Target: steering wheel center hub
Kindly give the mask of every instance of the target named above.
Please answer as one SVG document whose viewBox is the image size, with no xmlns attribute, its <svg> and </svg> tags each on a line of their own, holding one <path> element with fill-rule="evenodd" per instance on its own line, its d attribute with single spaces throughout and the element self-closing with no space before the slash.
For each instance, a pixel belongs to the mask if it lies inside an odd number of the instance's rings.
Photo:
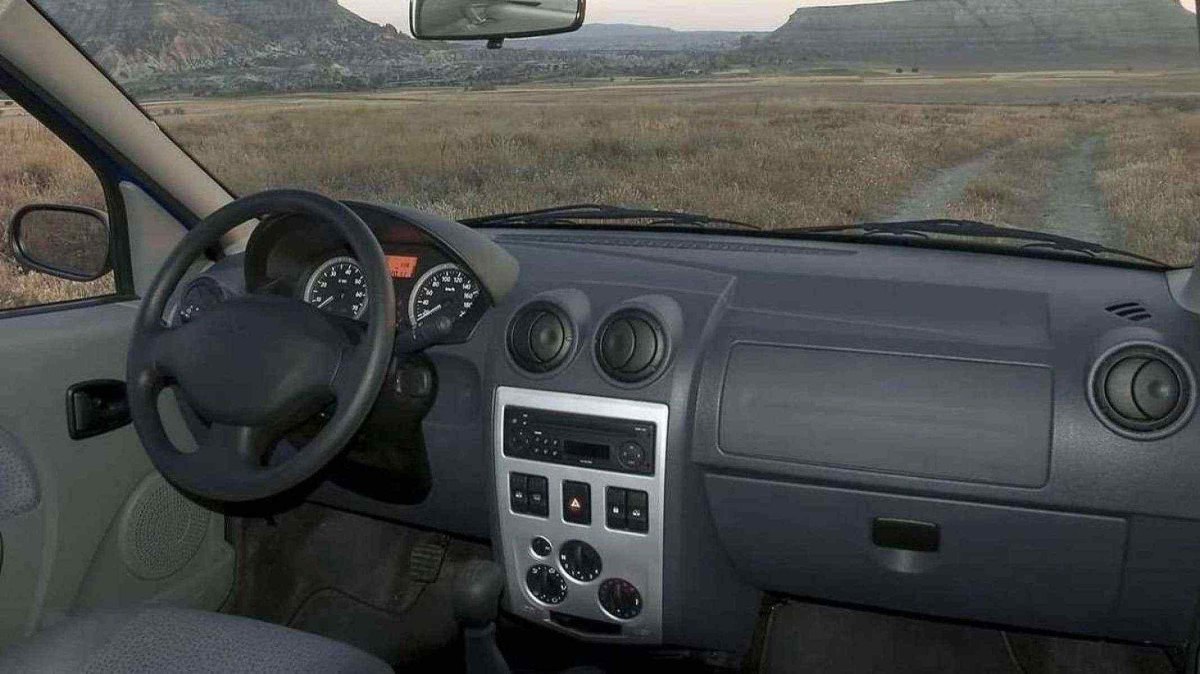
<svg viewBox="0 0 1200 674">
<path fill-rule="evenodd" d="M 345 350 L 350 346 L 348 337 L 316 309 L 299 302 L 267 296 L 249 296 L 224 303 L 175 331 L 159 363 L 175 379 L 186 401 L 205 419 L 222 423 L 257 426 L 312 413 L 332 398 L 331 384 Z"/>
</svg>

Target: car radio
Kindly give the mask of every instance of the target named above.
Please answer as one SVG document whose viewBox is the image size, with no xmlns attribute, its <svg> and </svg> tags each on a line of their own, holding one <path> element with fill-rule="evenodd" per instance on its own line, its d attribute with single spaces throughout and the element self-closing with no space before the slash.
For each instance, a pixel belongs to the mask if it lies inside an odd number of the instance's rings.
<svg viewBox="0 0 1200 674">
<path fill-rule="evenodd" d="M 506 407 L 504 414 L 505 433 L 503 451 L 506 456 L 546 462 L 581 466 L 594 469 L 645 475 L 654 475 L 654 453 L 656 428 L 654 423 L 549 411 L 518 407 Z"/>
</svg>

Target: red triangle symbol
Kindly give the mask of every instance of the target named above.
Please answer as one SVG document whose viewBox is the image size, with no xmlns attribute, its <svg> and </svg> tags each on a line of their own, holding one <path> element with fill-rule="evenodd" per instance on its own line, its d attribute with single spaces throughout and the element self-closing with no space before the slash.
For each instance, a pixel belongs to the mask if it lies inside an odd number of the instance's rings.
<svg viewBox="0 0 1200 674">
<path fill-rule="evenodd" d="M 573 510 L 579 510 L 583 507 L 578 497 L 574 497 L 570 502 L 569 507 Z"/>
</svg>

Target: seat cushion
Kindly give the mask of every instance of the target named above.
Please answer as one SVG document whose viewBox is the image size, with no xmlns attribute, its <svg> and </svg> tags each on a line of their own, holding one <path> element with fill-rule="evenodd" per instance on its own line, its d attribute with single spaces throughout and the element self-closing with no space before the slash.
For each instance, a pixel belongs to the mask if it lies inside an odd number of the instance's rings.
<svg viewBox="0 0 1200 674">
<path fill-rule="evenodd" d="M 382 661 L 351 646 L 319 636 L 255 620 L 202 611 L 158 607 L 116 612 L 95 612 L 71 618 L 0 654 L 0 673 L 82 672 L 95 674 L 188 672 L 193 673 L 265 672 L 300 672 L 389 674 L 394 670 Z"/>
</svg>

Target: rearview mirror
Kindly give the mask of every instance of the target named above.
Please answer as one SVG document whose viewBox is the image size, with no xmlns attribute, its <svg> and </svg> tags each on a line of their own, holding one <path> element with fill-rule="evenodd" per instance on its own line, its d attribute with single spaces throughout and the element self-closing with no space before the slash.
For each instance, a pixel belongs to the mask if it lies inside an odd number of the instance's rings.
<svg viewBox="0 0 1200 674">
<path fill-rule="evenodd" d="M 412 32 L 415 38 L 434 40 L 465 40 L 484 39 L 496 41 L 506 38 L 528 37 L 575 31 L 583 24 L 586 0 L 411 0 L 410 8 Z"/>
<path fill-rule="evenodd" d="M 104 212 L 80 206 L 58 205 L 29 205 L 18 210 L 11 219 L 9 230 L 14 255 L 20 265 L 58 277 L 83 282 L 98 279 L 110 270 L 108 219 Z"/>
</svg>

